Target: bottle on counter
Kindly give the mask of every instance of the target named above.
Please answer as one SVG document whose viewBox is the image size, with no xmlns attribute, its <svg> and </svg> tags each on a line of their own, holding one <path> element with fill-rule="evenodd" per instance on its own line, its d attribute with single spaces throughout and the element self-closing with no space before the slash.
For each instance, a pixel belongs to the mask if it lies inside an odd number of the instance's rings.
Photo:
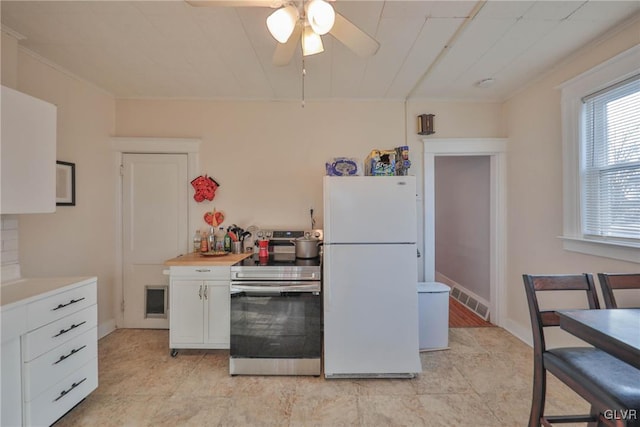
<svg viewBox="0 0 640 427">
<path fill-rule="evenodd" d="M 209 251 L 208 238 L 206 231 L 203 231 L 201 235 L 200 250 L 200 252 L 207 252 Z"/>
<path fill-rule="evenodd" d="M 225 234 L 224 229 L 225 228 L 221 227 L 216 231 L 215 236 L 215 246 L 214 246 L 216 251 L 224 251 L 224 240 Z"/>
<path fill-rule="evenodd" d="M 200 232 L 200 230 L 196 230 L 193 240 L 193 252 L 196 253 L 200 252 L 201 248 L 201 242 L 202 238 Z"/>
<path fill-rule="evenodd" d="M 224 251 L 227 252 L 231 252 L 231 238 L 228 231 L 227 232 L 224 236 Z"/>
<path fill-rule="evenodd" d="M 215 247 L 215 230 L 213 226 L 211 226 L 209 230 L 208 241 L 208 243 L 209 251 L 213 251 L 216 250 Z"/>
</svg>

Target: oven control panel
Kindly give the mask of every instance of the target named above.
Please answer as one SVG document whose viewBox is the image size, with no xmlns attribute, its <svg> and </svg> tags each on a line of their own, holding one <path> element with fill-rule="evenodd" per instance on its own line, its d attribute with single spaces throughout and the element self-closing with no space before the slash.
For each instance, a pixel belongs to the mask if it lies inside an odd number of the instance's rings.
<svg viewBox="0 0 640 427">
<path fill-rule="evenodd" d="M 313 238 L 321 240 L 323 239 L 323 230 L 319 229 L 310 230 L 274 230 L 260 229 L 256 234 L 258 239 L 264 239 L 279 242 L 288 242 L 294 239 L 307 236 Z"/>
</svg>

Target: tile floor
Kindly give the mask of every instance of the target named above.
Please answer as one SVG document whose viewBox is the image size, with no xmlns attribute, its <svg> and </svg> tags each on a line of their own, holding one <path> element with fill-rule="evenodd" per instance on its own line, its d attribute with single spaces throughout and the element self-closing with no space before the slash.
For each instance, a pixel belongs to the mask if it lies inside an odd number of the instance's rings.
<svg viewBox="0 0 640 427">
<path fill-rule="evenodd" d="M 55 427 L 72 426 L 441 426 L 447 427 L 458 426 L 526 426 L 528 418 L 531 388 L 532 349 L 502 329 L 495 328 L 450 328 L 450 350 L 421 353 L 423 372 L 417 378 L 409 380 L 328 380 L 312 377 L 260 377 L 228 375 L 228 351 L 219 350 L 201 351 L 183 349 L 176 358 L 170 358 L 168 346 L 168 330 L 119 329 L 99 341 L 99 387 L 83 402 L 56 423 Z M 557 380 L 549 379 L 548 413 L 583 413 L 589 406 Z"/>
</svg>

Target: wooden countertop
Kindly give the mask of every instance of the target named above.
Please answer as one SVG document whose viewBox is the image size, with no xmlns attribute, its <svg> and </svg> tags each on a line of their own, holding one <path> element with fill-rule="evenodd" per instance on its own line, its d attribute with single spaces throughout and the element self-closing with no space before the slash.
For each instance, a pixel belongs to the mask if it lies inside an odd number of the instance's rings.
<svg viewBox="0 0 640 427">
<path fill-rule="evenodd" d="M 165 265 L 170 266 L 231 266 L 253 255 L 253 251 L 248 253 L 236 254 L 230 253 L 224 256 L 216 257 L 209 257 L 203 256 L 198 253 L 191 253 L 184 255 L 165 261 Z"/>
</svg>

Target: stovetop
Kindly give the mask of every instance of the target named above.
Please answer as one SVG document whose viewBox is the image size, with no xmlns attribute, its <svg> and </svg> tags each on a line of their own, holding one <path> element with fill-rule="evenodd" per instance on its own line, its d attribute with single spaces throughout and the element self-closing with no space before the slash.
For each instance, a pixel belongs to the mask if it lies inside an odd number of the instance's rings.
<svg viewBox="0 0 640 427">
<path fill-rule="evenodd" d="M 320 257 L 309 259 L 296 258 L 294 253 L 270 253 L 268 258 L 262 258 L 255 254 L 234 265 L 233 267 L 288 267 L 305 266 L 318 267 L 321 265 L 321 261 Z"/>
</svg>

